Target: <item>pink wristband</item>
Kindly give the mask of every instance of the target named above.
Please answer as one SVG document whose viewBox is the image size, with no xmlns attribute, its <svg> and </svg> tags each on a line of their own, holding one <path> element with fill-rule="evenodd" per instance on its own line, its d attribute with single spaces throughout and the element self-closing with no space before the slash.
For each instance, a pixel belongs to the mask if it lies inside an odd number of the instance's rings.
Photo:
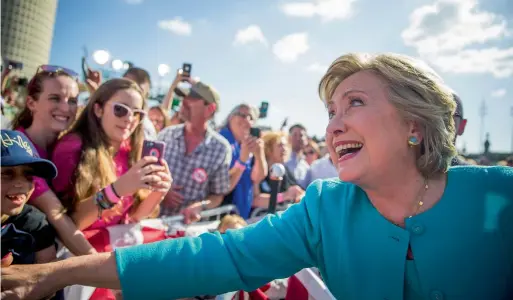
<svg viewBox="0 0 513 300">
<path fill-rule="evenodd" d="M 277 203 L 281 203 L 285 200 L 284 199 L 283 193 L 279 193 L 277 196 Z"/>
<path fill-rule="evenodd" d="M 246 169 L 246 166 L 242 164 L 238 161 L 236 161 L 234 167 L 235 167 L 243 171 Z"/>
<path fill-rule="evenodd" d="M 121 199 L 122 198 L 117 197 L 112 188 L 112 185 L 108 185 L 104 190 L 104 191 L 106 195 L 108 200 L 113 204 L 117 204 Z"/>
</svg>

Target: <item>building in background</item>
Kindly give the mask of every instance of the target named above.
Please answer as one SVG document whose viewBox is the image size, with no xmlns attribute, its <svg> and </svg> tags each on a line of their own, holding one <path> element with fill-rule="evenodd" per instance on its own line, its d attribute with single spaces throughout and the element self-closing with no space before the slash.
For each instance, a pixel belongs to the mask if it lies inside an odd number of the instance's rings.
<svg viewBox="0 0 513 300">
<path fill-rule="evenodd" d="M 28 78 L 33 76 L 36 71 L 38 66 L 49 62 L 57 5 L 57 0 L 2 0 L 1 5 L 1 53 L 2 59 L 18 61 L 24 64 L 20 74 Z"/>
</svg>

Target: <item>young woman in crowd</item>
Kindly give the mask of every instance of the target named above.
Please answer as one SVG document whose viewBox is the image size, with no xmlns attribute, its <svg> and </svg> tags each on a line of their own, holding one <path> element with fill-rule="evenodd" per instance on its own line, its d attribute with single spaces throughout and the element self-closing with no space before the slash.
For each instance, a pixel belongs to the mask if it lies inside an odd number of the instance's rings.
<svg viewBox="0 0 513 300">
<path fill-rule="evenodd" d="M 162 106 L 154 106 L 149 109 L 148 114 L 149 119 L 151 120 L 158 134 L 161 130 L 171 125 L 171 120 L 166 112 L 163 108 Z"/>
<path fill-rule="evenodd" d="M 40 157 L 48 158 L 59 135 L 73 123 L 76 117 L 77 109 L 77 99 L 79 91 L 76 79 L 78 75 L 71 70 L 61 67 L 44 65 L 39 67 L 37 73 L 28 84 L 27 89 L 28 94 L 25 107 L 15 118 L 12 123 L 12 128 L 24 133 L 34 145 Z M 71 219 L 65 213 L 61 202 L 50 188 L 48 184 L 43 178 L 34 178 L 35 189 L 28 203 L 36 207 L 45 213 L 51 225 L 55 227 L 60 239 L 69 250 L 76 255 L 95 253 L 94 248 L 90 245 Z"/>
<path fill-rule="evenodd" d="M 315 141 L 311 140 L 310 139 L 307 145 L 303 151 L 305 155 L 305 159 L 309 165 L 313 165 L 311 164 L 318 159 L 319 159 L 320 155 L 320 150 L 318 145 Z"/>
<path fill-rule="evenodd" d="M 142 92 L 136 83 L 127 79 L 113 79 L 102 84 L 92 95 L 84 111 L 66 135 L 61 138 L 56 145 L 52 158 L 59 172 L 53 183 L 56 193 L 60 196 L 68 212 L 81 230 L 103 228 L 111 225 L 130 222 L 136 222 L 147 217 L 158 208 L 161 201 L 171 185 L 171 177 L 166 163 L 150 156 L 141 158 L 144 136 L 142 120 L 145 116 L 145 102 Z"/>
<path fill-rule="evenodd" d="M 282 132 L 268 132 L 263 137 L 266 161 L 267 161 L 269 168 L 276 163 L 284 164 L 288 157 L 290 152 L 289 146 L 287 140 L 287 136 Z M 281 184 L 278 196 L 278 201 L 291 201 L 298 202 L 304 193 L 304 190 L 297 184 L 291 171 L 285 167 L 286 171 Z M 268 173 L 264 180 L 256 184 L 254 196 L 253 207 L 263 207 L 267 208 L 269 204 L 271 188 L 269 175 Z"/>
<path fill-rule="evenodd" d="M 226 195 L 223 201 L 223 205 L 230 204 L 234 204 L 238 209 L 240 216 L 246 219 L 249 217 L 253 201 L 253 185 L 262 181 L 267 176 L 267 165 L 263 148 L 263 141 L 258 137 L 250 136 L 250 129 L 258 117 L 258 113 L 256 109 L 246 104 L 242 104 L 235 107 L 229 115 L 224 123 L 221 127 L 220 134 L 228 140 L 232 148 L 232 159 L 229 173 L 230 175 L 230 193 Z"/>
</svg>

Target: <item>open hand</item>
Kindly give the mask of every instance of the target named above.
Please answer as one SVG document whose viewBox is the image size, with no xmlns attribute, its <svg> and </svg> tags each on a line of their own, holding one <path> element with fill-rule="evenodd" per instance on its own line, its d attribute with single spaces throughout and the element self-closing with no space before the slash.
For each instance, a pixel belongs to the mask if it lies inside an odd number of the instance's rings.
<svg viewBox="0 0 513 300">
<path fill-rule="evenodd" d="M 201 202 L 197 202 L 188 206 L 180 212 L 184 215 L 184 222 L 185 224 L 189 224 L 201 220 L 201 215 L 199 214 L 203 211 L 203 206 Z"/>
<path fill-rule="evenodd" d="M 9 267 L 1 269 L 1 291 L 1 300 L 37 300 L 53 294 L 62 287 L 56 286 L 49 278 L 49 264 L 40 264 L 38 265 L 13 265 Z"/>
<path fill-rule="evenodd" d="M 96 91 L 101 84 L 102 80 L 102 75 L 99 71 L 95 71 L 91 69 L 88 68 L 87 71 L 86 78 L 85 82 L 90 93 L 92 93 Z"/>
</svg>

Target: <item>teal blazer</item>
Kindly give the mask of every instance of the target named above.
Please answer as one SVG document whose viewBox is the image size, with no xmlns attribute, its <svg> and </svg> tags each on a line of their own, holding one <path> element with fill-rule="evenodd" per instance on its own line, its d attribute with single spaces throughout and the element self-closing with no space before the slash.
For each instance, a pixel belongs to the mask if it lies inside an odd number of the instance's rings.
<svg viewBox="0 0 513 300">
<path fill-rule="evenodd" d="M 115 253 L 124 299 L 172 299 L 205 294 L 215 294 L 242 289 L 251 291 L 276 278 L 285 278 L 304 268 L 317 266 L 332 294 L 339 300 L 399 300 L 403 299 L 464 300 L 500 300 L 513 299 L 513 167 L 452 167 L 448 172 L 448 183 L 442 198 L 432 209 L 406 220 L 405 228 L 397 227 L 380 215 L 370 202 L 363 190 L 352 184 L 333 179 L 313 182 L 308 188 L 304 199 L 281 214 L 268 216 L 259 222 L 240 230 L 232 230 L 223 235 L 216 233 L 207 233 L 195 238 L 184 238 L 119 249 Z M 408 245 L 411 245 L 415 260 L 406 261 Z"/>
</svg>

